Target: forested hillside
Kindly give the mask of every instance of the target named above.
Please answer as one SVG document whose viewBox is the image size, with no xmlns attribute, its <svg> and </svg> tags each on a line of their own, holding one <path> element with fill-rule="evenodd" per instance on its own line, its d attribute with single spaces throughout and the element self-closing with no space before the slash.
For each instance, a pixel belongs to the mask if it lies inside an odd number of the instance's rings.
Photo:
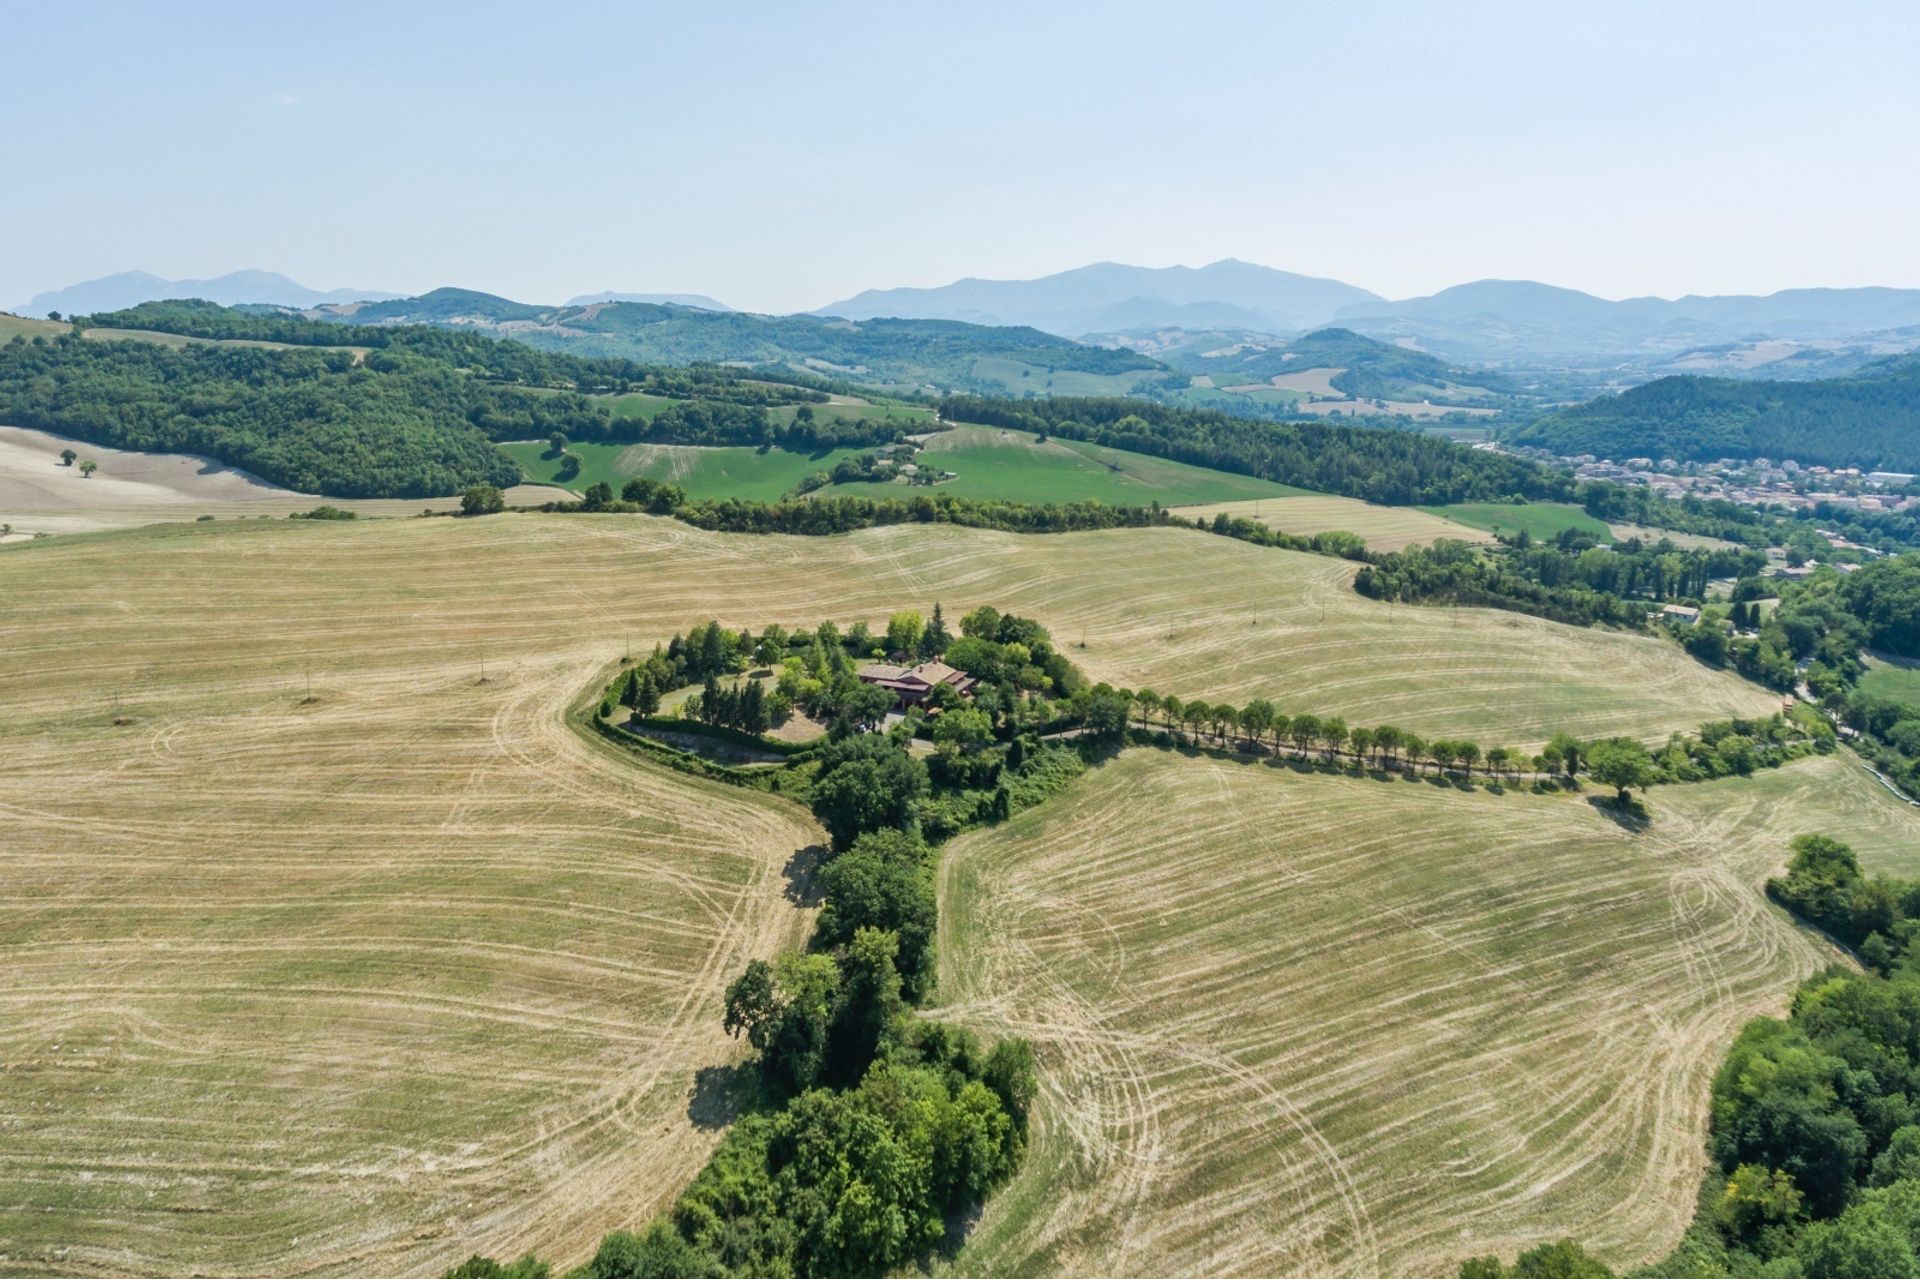
<svg viewBox="0 0 1920 1279">
<path fill-rule="evenodd" d="M 1859 375 L 1812 382 L 1744 381 L 1717 378 L 1669 377 L 1542 418 L 1508 433 L 1511 442 L 1549 449 L 1564 456 L 1588 453 L 1617 459 L 1634 456 L 1688 460 L 1763 456 L 1814 464 L 1911 471 L 1920 470 L 1920 356 L 1884 361 Z"/>
<path fill-rule="evenodd" d="M 507 486 L 519 480 L 519 468 L 491 443 L 563 434 L 571 440 L 624 440 L 721 430 L 752 444 L 791 441 L 809 449 L 840 428 L 830 417 L 814 422 L 811 408 L 828 398 L 818 390 L 740 379 L 714 368 L 659 369 L 627 361 L 578 359 L 472 333 L 420 327 L 340 327 L 282 314 L 252 314 L 205 303 L 159 303 L 94 318 L 107 327 L 178 333 L 206 340 L 177 348 L 142 340 L 94 341 L 72 335 L 0 345 L 0 420 L 111 447 L 205 455 L 298 490 L 339 497 L 423 497 L 450 494 L 476 482 Z M 641 392 L 678 400 L 653 418 L 616 416 L 590 391 Z M 768 406 L 795 406 L 808 411 L 777 430 L 769 419 Z M 235 340 L 285 343 L 293 350 L 241 345 Z"/>
<path fill-rule="evenodd" d="M 192 345 L 179 350 L 144 342 L 92 342 L 65 335 L 50 342 L 17 340 L 0 348 L 0 420 L 112 447 L 205 455 L 299 491 L 346 497 L 421 497 L 448 494 L 473 483 L 512 484 L 519 468 L 493 447 L 478 421 L 515 434 L 579 429 L 593 418 L 584 398 L 542 395 L 488 384 L 431 361 L 377 353 L 358 367 L 351 352 L 274 351 L 232 346 Z"/>
</svg>

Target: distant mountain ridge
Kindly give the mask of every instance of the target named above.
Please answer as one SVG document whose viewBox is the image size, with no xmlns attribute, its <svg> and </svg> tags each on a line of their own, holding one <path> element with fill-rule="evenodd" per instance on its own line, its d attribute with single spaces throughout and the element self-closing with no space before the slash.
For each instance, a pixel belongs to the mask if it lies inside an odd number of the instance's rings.
<svg viewBox="0 0 1920 1279">
<path fill-rule="evenodd" d="M 818 309 L 815 314 L 863 318 L 893 316 L 1026 325 L 1067 336 L 1113 338 L 1165 329 L 1264 333 L 1284 338 L 1334 324 L 1386 342 L 1412 346 L 1452 362 L 1498 365 L 1622 358 L 1654 365 L 1687 350 L 1767 337 L 1805 341 L 1857 339 L 1920 325 L 1920 290 L 1876 287 L 1790 289 L 1767 295 L 1640 297 L 1617 300 L 1528 280 L 1483 280 L 1457 285 L 1428 296 L 1394 300 L 1348 284 L 1227 259 L 1202 268 L 1143 268 L 1104 262 L 1031 280 L 964 279 L 939 287 L 870 290 Z"/>
<path fill-rule="evenodd" d="M 142 303 L 178 298 L 197 298 L 226 305 L 258 303 L 307 309 L 327 303 L 390 299 L 401 296 L 391 292 L 346 288 L 324 291 L 312 289 L 278 273 L 249 269 L 207 279 L 165 279 L 143 271 L 123 272 L 39 294 L 19 308 L 19 313 L 38 317 L 56 310 L 63 314 L 84 314 L 127 309 Z"/>
<path fill-rule="evenodd" d="M 1735 341 L 1760 335 L 1789 339 L 1850 338 L 1920 324 L 1920 290 L 1872 287 L 1841 289 L 1793 289 L 1767 295 L 1685 296 L 1675 300 L 1642 296 L 1613 302 L 1581 292 L 1529 281 L 1484 280 L 1456 286 L 1426 297 L 1358 304 L 1341 311 L 1339 322 L 1364 334 L 1390 341 L 1411 341 L 1443 357 L 1495 363 L 1555 356 L 1618 356 L 1656 358 L 1692 347 Z"/>
<path fill-rule="evenodd" d="M 1316 327 L 1346 307 L 1384 300 L 1369 291 L 1334 280 L 1302 275 L 1226 258 L 1203 267 L 1148 268 L 1103 262 L 1031 280 L 964 279 L 941 287 L 869 290 L 813 312 L 859 320 L 885 317 L 945 319 L 1004 325 L 1025 325 L 1066 336 L 1140 327 L 1244 327 L 1279 333 Z"/>
</svg>

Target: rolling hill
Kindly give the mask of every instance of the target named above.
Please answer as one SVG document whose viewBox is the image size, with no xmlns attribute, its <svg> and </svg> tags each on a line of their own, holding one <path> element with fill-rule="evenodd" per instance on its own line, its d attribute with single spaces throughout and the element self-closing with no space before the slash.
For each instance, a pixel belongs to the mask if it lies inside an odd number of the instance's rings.
<svg viewBox="0 0 1920 1279">
<path fill-rule="evenodd" d="M 1807 382 L 1672 376 L 1541 418 L 1506 434 L 1510 442 L 1549 449 L 1564 456 L 1586 453 L 1615 458 L 1642 456 L 1695 460 L 1763 456 L 1812 464 L 1906 471 L 1920 470 L 1920 357 L 1909 356 L 1880 361 L 1857 375 Z"/>
<path fill-rule="evenodd" d="M 1429 354 L 1384 343 L 1343 328 L 1326 328 L 1285 343 L 1263 342 L 1250 334 L 1223 346 L 1213 334 L 1164 354 L 1163 360 L 1176 370 L 1210 378 L 1215 387 L 1258 384 L 1321 394 L 1337 393 L 1355 399 L 1416 400 L 1470 404 L 1517 393 L 1514 384 L 1502 374 L 1456 367 Z M 1316 371 L 1326 374 L 1322 379 L 1311 378 Z"/>
<path fill-rule="evenodd" d="M 603 302 L 577 306 L 538 306 L 467 290 L 443 288 L 415 298 L 321 309 L 320 316 L 360 324 L 423 324 L 474 330 L 569 354 L 672 364 L 703 362 L 777 366 L 871 384 L 993 391 L 1047 390 L 1051 374 L 1084 374 L 1099 380 L 1093 386 L 1075 383 L 1061 391 L 1123 393 L 1141 378 L 1163 372 L 1158 363 L 1137 353 L 1085 345 L 1029 327 L 980 325 L 940 319 L 881 319 L 860 321 L 808 315 L 770 316 L 661 303 Z"/>
</svg>

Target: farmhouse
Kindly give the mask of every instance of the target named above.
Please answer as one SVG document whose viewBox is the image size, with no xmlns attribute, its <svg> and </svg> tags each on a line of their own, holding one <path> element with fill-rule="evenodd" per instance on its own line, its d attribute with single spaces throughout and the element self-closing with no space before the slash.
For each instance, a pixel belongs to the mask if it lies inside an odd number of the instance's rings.
<svg viewBox="0 0 1920 1279">
<path fill-rule="evenodd" d="M 1668 604 L 1662 608 L 1661 612 L 1667 619 L 1690 623 L 1698 622 L 1700 616 L 1700 610 L 1693 607 L 1675 604 Z"/>
<path fill-rule="evenodd" d="M 970 696 L 977 680 L 940 661 L 931 661 L 910 668 L 875 662 L 855 672 L 862 682 L 889 689 L 901 705 L 913 705 L 924 701 L 937 686 L 946 685 L 963 697 Z"/>
</svg>

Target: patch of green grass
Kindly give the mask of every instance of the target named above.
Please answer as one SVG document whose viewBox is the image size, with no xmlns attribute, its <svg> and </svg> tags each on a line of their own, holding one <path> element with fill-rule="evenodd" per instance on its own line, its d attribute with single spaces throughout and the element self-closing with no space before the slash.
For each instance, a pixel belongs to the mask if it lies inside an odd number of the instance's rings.
<svg viewBox="0 0 1920 1279">
<path fill-rule="evenodd" d="M 1574 506 L 1554 503 L 1503 504 L 1497 503 L 1459 503 L 1450 505 L 1420 507 L 1423 511 L 1486 531 L 1513 534 L 1524 530 L 1535 540 L 1550 539 L 1568 528 L 1589 533 L 1605 541 L 1612 541 L 1612 533 L 1607 525 Z"/>
<path fill-rule="evenodd" d="M 807 474 L 830 469 L 839 461 L 864 451 L 846 448 L 815 456 L 772 449 L 635 444 L 573 443 L 568 450 L 582 460 L 578 474 L 563 482 L 559 480 L 560 458 L 549 456 L 546 443 L 530 441 L 501 444 L 532 482 L 555 484 L 579 493 L 595 482 L 606 482 L 618 493 L 628 479 L 638 476 L 678 484 L 696 499 L 731 497 L 773 501 L 792 491 Z M 875 495 L 903 495 L 902 487 L 856 486 Z"/>
<path fill-rule="evenodd" d="M 650 422 L 662 411 L 673 404 L 683 402 L 674 397 L 635 392 L 612 397 L 608 401 L 609 411 L 615 420 L 641 419 Z"/>
<path fill-rule="evenodd" d="M 935 414 L 931 408 L 903 404 L 862 402 L 811 404 L 816 420 L 829 421 L 837 418 L 864 421 L 898 421 L 909 425 L 930 428 L 935 424 Z M 790 405 L 772 407 L 767 411 L 771 421 L 783 424 L 793 420 L 800 406 Z"/>
<path fill-rule="evenodd" d="M 580 471 L 571 479 L 562 481 L 557 478 L 562 464 L 562 458 L 550 454 L 545 441 L 506 442 L 497 446 L 516 461 L 530 482 L 557 485 L 579 493 L 595 482 L 608 482 L 617 493 L 629 476 L 615 469 L 616 460 L 629 446 L 621 444 L 572 443 L 568 451 L 581 459 Z"/>
<path fill-rule="evenodd" d="M 1920 707 L 1920 664 L 1871 658 L 1867 662 L 1868 669 L 1858 683 L 1859 690 L 1864 694 L 1909 706 Z"/>
<path fill-rule="evenodd" d="M 1115 505 L 1145 505 L 1157 500 L 1164 506 L 1299 495 L 1306 491 L 1268 481 L 1076 441 L 1052 439 L 1043 444 L 1029 433 L 985 427 L 959 427 L 934 436 L 919 456 L 919 465 L 958 473 L 956 479 L 942 482 L 937 489 L 965 497 L 1039 503 L 1095 499 Z"/>
<path fill-rule="evenodd" d="M 31 340 L 36 337 L 51 338 L 71 331 L 71 326 L 67 323 L 25 317 L 7 313 L 0 313 L 0 343 L 11 341 L 16 336 Z"/>
</svg>

